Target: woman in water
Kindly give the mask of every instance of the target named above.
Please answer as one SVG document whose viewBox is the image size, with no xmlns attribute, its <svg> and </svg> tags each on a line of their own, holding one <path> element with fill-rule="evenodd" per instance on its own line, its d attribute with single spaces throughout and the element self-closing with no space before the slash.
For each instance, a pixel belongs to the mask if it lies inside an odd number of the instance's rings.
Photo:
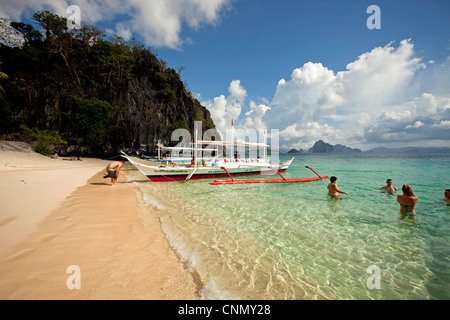
<svg viewBox="0 0 450 320">
<path fill-rule="evenodd" d="M 402 189 L 403 193 L 403 195 L 401 195 L 397 196 L 397 201 L 400 205 L 401 220 L 408 216 L 413 219 L 416 215 L 414 208 L 418 200 L 418 198 L 413 194 L 412 187 L 409 185 L 403 185 Z"/>
</svg>

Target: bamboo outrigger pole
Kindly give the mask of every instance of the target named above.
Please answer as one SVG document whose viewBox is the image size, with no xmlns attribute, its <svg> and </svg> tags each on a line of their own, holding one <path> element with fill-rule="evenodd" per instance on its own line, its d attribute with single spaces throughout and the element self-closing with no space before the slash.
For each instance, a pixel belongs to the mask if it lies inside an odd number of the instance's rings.
<svg viewBox="0 0 450 320">
<path fill-rule="evenodd" d="M 273 167 L 268 167 L 275 171 L 280 175 L 282 179 L 259 179 L 239 180 L 235 180 L 231 175 L 226 168 L 222 167 L 226 172 L 231 179 L 232 180 L 215 180 L 209 184 L 213 185 L 232 184 L 238 184 L 261 183 L 296 183 L 314 181 L 322 180 L 328 178 L 328 176 L 321 176 L 316 173 L 313 169 L 308 166 L 304 167 L 311 169 L 319 177 L 303 178 L 298 178 L 286 179 L 279 171 L 274 169 Z"/>
</svg>

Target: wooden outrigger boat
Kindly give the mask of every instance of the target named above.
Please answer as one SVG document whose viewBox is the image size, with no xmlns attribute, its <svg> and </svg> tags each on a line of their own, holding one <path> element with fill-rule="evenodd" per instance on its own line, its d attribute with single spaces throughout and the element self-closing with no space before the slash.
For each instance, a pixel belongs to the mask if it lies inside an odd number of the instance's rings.
<svg viewBox="0 0 450 320">
<path fill-rule="evenodd" d="M 230 173 L 236 176 L 259 175 L 272 175 L 280 172 L 284 172 L 288 169 L 294 158 L 276 165 L 272 166 L 267 159 L 213 159 L 201 160 L 205 164 L 195 165 L 178 165 L 174 163 L 167 165 L 157 165 L 147 160 L 142 159 L 130 156 L 124 153 L 121 154 L 142 173 L 150 179 L 155 182 L 184 181 L 200 179 L 210 179 L 227 177 Z"/>
<path fill-rule="evenodd" d="M 267 155 L 266 149 L 271 146 L 264 143 L 253 143 L 238 141 L 203 141 L 195 139 L 193 148 L 181 147 L 164 148 L 161 144 L 157 147 L 164 149 L 174 150 L 175 154 L 180 150 L 193 152 L 191 164 L 181 163 L 176 161 L 177 157 L 171 157 L 170 161 L 157 163 L 153 161 L 130 156 L 122 152 L 123 156 L 142 173 L 154 182 L 185 181 L 200 179 L 207 179 L 227 177 L 230 173 L 236 176 L 259 175 L 272 175 L 280 172 L 284 172 L 288 169 L 294 158 L 283 162 L 272 164 L 270 159 Z M 264 151 L 262 156 L 243 158 L 236 157 L 232 158 L 215 157 L 204 156 L 214 150 L 214 148 L 242 148 L 258 148 Z M 209 149 L 202 149 L 206 145 Z M 206 153 L 202 152 L 209 151 Z"/>
<path fill-rule="evenodd" d="M 230 173 L 228 172 L 226 168 L 222 167 L 222 169 L 226 171 L 231 180 L 215 180 L 209 184 L 213 185 L 234 184 L 240 184 L 263 183 L 294 183 L 314 181 L 326 179 L 329 177 L 327 176 L 321 176 L 316 173 L 310 166 L 304 166 L 313 171 L 318 177 L 302 178 L 295 178 L 287 179 L 278 171 L 275 172 L 283 179 L 258 179 L 238 180 L 234 179 Z M 276 169 L 271 168 L 274 170 Z"/>
<path fill-rule="evenodd" d="M 302 182 L 320 180 L 328 178 L 328 176 L 321 177 L 313 170 L 308 166 L 318 177 L 307 178 L 287 179 L 280 174 L 284 172 L 289 168 L 294 158 L 283 162 L 273 164 L 267 154 L 267 148 L 272 147 L 264 143 L 252 143 L 235 140 L 227 141 L 203 141 L 197 139 L 197 131 L 195 131 L 193 147 L 165 147 L 158 142 L 158 158 L 161 162 L 160 150 L 166 149 L 175 151 L 176 156 L 162 161 L 166 161 L 166 163 L 147 160 L 130 156 L 122 152 L 123 156 L 142 173 L 154 182 L 183 181 L 188 181 L 194 179 L 207 179 L 228 177 L 232 180 L 216 180 L 210 183 L 211 185 L 226 184 L 265 183 L 281 183 Z M 215 150 L 220 155 L 219 148 L 257 148 L 262 151 L 262 155 L 252 158 L 240 158 L 236 157 L 232 158 L 212 157 L 206 156 Z M 232 176 L 263 175 L 272 175 L 277 173 L 282 179 L 239 180 L 235 180 Z M 177 162 L 179 150 L 188 152 L 188 159 L 192 158 L 192 164 L 182 163 L 187 159 L 181 159 L 184 161 Z M 208 149 L 202 149 L 205 144 Z M 190 157 L 190 152 L 193 152 Z"/>
</svg>

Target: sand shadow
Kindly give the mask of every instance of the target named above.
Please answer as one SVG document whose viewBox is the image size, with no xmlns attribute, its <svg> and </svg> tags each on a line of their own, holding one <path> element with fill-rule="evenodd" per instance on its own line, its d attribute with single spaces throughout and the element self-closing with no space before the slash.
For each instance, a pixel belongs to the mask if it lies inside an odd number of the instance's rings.
<svg viewBox="0 0 450 320">
<path fill-rule="evenodd" d="M 145 180 L 139 180 L 121 181 L 117 181 L 116 184 L 123 184 L 140 183 L 148 183 L 152 181 L 148 179 Z M 89 184 L 91 185 L 102 186 L 111 186 L 111 182 L 93 182 Z"/>
<path fill-rule="evenodd" d="M 90 183 L 90 185 L 96 185 L 100 186 L 104 185 L 108 185 L 108 186 L 112 184 L 110 183 L 102 182 L 104 183 Z"/>
</svg>

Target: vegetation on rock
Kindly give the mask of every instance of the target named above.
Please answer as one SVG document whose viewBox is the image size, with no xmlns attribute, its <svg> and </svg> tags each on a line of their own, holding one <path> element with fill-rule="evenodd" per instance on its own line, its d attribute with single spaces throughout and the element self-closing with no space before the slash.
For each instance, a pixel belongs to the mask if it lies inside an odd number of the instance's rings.
<svg viewBox="0 0 450 320">
<path fill-rule="evenodd" d="M 63 132 L 68 144 L 59 151 L 64 155 L 110 155 L 122 150 L 149 153 L 154 153 L 157 140 L 170 145 L 170 134 L 179 123 L 191 129 L 195 120 L 202 121 L 204 130 L 214 127 L 209 111 L 200 104 L 186 88 L 179 74 L 173 69 L 167 67 L 165 62 L 157 58 L 157 54 L 134 39 L 127 41 L 117 36 L 107 40 L 103 31 L 93 25 L 84 25 L 79 29 L 67 29 L 67 19 L 46 11 L 34 13 L 31 23 L 11 22 L 4 18 L 0 19 L 0 121 L 0 134 L 21 133 L 21 124 L 40 132 Z"/>
</svg>

